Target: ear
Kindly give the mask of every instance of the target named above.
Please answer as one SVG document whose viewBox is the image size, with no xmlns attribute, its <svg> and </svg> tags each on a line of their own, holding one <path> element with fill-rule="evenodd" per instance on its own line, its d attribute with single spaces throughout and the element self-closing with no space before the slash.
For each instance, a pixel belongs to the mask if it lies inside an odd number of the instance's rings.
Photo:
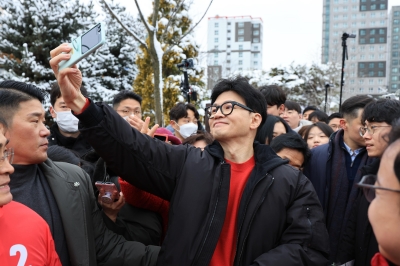
<svg viewBox="0 0 400 266">
<path fill-rule="evenodd" d="M 299 118 L 302 119 L 303 119 L 303 116 L 300 112 L 299 114 Z"/>
<path fill-rule="evenodd" d="M 52 117 L 55 118 L 58 116 L 56 114 L 53 107 L 51 105 L 49 108 L 49 111 Z"/>
<path fill-rule="evenodd" d="M 340 119 L 339 125 L 340 123 L 340 128 L 344 130 L 347 130 L 347 123 L 346 119 L 342 118 L 343 119 Z"/>
<path fill-rule="evenodd" d="M 253 113 L 252 118 L 251 116 L 251 120 L 250 129 L 254 129 L 257 130 L 257 129 L 260 125 L 262 121 L 262 117 L 261 114 L 257 113 Z"/>
<path fill-rule="evenodd" d="M 285 106 L 286 105 L 282 104 L 278 107 L 279 115 L 281 115 L 285 110 Z"/>
<path fill-rule="evenodd" d="M 178 130 L 177 129 L 176 123 L 172 120 L 171 119 L 169 123 L 174 130 Z"/>
</svg>

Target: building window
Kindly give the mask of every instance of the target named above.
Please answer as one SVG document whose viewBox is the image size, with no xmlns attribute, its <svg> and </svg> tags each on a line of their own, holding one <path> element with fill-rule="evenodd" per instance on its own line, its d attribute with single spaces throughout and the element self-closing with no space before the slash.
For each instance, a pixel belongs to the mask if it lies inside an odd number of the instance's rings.
<svg viewBox="0 0 400 266">
<path fill-rule="evenodd" d="M 254 65 L 257 66 L 258 65 L 258 61 L 254 61 Z"/>
<path fill-rule="evenodd" d="M 243 50 L 243 45 L 239 45 L 239 50 Z"/>
<path fill-rule="evenodd" d="M 380 4 L 380 9 L 382 10 L 386 9 L 386 5 L 384 4 Z"/>
<path fill-rule="evenodd" d="M 374 51 L 374 46 L 370 46 L 370 50 L 369 48 L 370 51 Z"/>
<path fill-rule="evenodd" d="M 254 58 L 258 58 L 258 53 L 255 53 L 254 56 Z"/>
<path fill-rule="evenodd" d="M 214 49 L 218 50 L 219 46 L 217 44 L 216 46 L 215 44 Z"/>
<path fill-rule="evenodd" d="M 364 88 L 359 88 L 359 92 L 362 93 L 364 92 Z"/>
<path fill-rule="evenodd" d="M 218 25 L 220 24 L 216 23 L 213 25 L 217 28 L 220 26 Z"/>
<path fill-rule="evenodd" d="M 243 57 L 243 52 L 239 52 L 239 57 Z"/>
<path fill-rule="evenodd" d="M 385 38 L 381 37 L 379 39 L 379 43 L 384 43 L 385 42 Z"/>
<path fill-rule="evenodd" d="M 398 76 L 392 76 L 392 81 L 398 81 Z"/>
<path fill-rule="evenodd" d="M 238 68 L 239 71 L 242 71 L 242 68 Z"/>
<path fill-rule="evenodd" d="M 352 88 L 350 90 L 353 94 L 355 90 L 356 89 Z"/>
<path fill-rule="evenodd" d="M 393 89 L 397 89 L 398 85 L 396 84 L 392 84 L 391 87 Z"/>
<path fill-rule="evenodd" d="M 231 33 L 231 30 L 227 30 L 227 33 Z"/>
<path fill-rule="evenodd" d="M 367 9 L 366 6 L 367 5 L 361 5 L 361 8 L 360 6 L 361 11 L 365 11 Z"/>
<path fill-rule="evenodd" d="M 369 43 L 375 43 L 375 38 L 370 38 L 369 41 Z"/>
<path fill-rule="evenodd" d="M 215 35 L 218 35 L 219 34 L 217 29 L 215 32 Z"/>
<path fill-rule="evenodd" d="M 378 79 L 378 83 L 381 84 L 383 83 L 383 79 Z"/>
<path fill-rule="evenodd" d="M 392 56 L 394 57 L 398 57 L 399 56 L 399 52 L 395 51 L 396 52 L 392 52 Z"/>
<path fill-rule="evenodd" d="M 373 81 L 373 79 L 369 79 L 369 84 L 373 84 L 374 79 Z"/>
<path fill-rule="evenodd" d="M 244 37 L 238 37 L 238 42 L 243 42 L 244 41 Z"/>
<path fill-rule="evenodd" d="M 385 34 L 385 30 L 383 29 L 379 29 L 379 34 Z"/>
<path fill-rule="evenodd" d="M 373 3 L 370 7 L 371 10 L 376 10 L 376 5 L 374 4 Z"/>
<path fill-rule="evenodd" d="M 217 43 L 218 42 L 218 38 L 215 38 L 214 41 L 215 42 Z"/>
<path fill-rule="evenodd" d="M 241 65 L 243 64 L 243 61 L 241 60 L 239 60 L 238 64 Z"/>
<path fill-rule="evenodd" d="M 384 76 L 384 72 L 382 71 L 378 71 L 378 75 L 379 77 L 383 77 Z"/>
<path fill-rule="evenodd" d="M 260 24 L 253 24 L 253 28 L 260 28 Z"/>
<path fill-rule="evenodd" d="M 254 32 L 253 30 L 253 35 L 256 36 L 260 35 L 259 34 L 259 30 L 255 30 Z"/>
<path fill-rule="evenodd" d="M 243 28 L 244 26 L 244 22 L 238 22 L 238 26 L 239 28 Z"/>
<path fill-rule="evenodd" d="M 393 27 L 393 32 L 398 33 L 399 31 L 399 27 L 395 27 L 394 29 Z"/>
<path fill-rule="evenodd" d="M 369 93 L 372 93 L 373 92 L 373 88 L 369 88 Z"/>
<path fill-rule="evenodd" d="M 378 68 L 384 68 L 384 63 L 378 63 Z"/>
<path fill-rule="evenodd" d="M 400 11 L 395 11 L 394 14 L 395 18 L 396 17 L 400 16 Z"/>
<path fill-rule="evenodd" d="M 244 29 L 238 29 L 238 35 L 243 35 L 244 33 Z"/>
<path fill-rule="evenodd" d="M 398 65 L 398 60 L 392 60 L 392 65 Z"/>
<path fill-rule="evenodd" d="M 214 60 L 214 65 L 218 65 L 218 60 Z"/>
<path fill-rule="evenodd" d="M 363 63 L 359 63 L 359 68 L 363 69 L 364 67 L 365 69 L 365 64 Z"/>
<path fill-rule="evenodd" d="M 218 53 L 214 53 L 214 57 L 218 57 Z"/>
<path fill-rule="evenodd" d="M 375 33 L 375 29 L 371 29 L 370 31 L 370 35 L 374 35 Z"/>
<path fill-rule="evenodd" d="M 227 37 L 227 40 L 230 41 L 232 39 L 229 37 Z"/>
<path fill-rule="evenodd" d="M 254 50 L 258 50 L 258 46 L 254 46 Z"/>
<path fill-rule="evenodd" d="M 393 36 L 393 40 L 396 41 L 400 40 L 399 39 L 399 37 L 400 36 L 397 35 Z"/>
<path fill-rule="evenodd" d="M 366 43 L 365 38 L 360 38 L 360 44 L 365 44 Z"/>
<path fill-rule="evenodd" d="M 228 45 L 227 44 L 227 48 L 230 48 L 232 46 Z"/>
<path fill-rule="evenodd" d="M 399 72 L 398 71 L 398 68 L 392 68 L 392 72 L 395 73 Z"/>
<path fill-rule="evenodd" d="M 231 24 L 231 22 L 228 22 L 227 25 L 230 26 Z"/>
<path fill-rule="evenodd" d="M 374 71 L 369 71 L 368 74 L 369 77 L 373 77 L 375 75 Z"/>
<path fill-rule="evenodd" d="M 361 36 L 366 35 L 366 30 L 360 30 L 360 34 Z"/>
<path fill-rule="evenodd" d="M 253 43 L 258 43 L 259 42 L 259 38 L 253 38 Z"/>
</svg>

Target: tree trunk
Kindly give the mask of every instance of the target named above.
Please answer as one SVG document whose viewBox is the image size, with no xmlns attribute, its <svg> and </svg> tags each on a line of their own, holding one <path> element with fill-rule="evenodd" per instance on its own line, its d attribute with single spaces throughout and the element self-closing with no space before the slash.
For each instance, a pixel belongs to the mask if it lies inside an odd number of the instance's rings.
<svg viewBox="0 0 400 266">
<path fill-rule="evenodd" d="M 152 60 L 152 64 L 154 72 L 154 92 L 155 114 L 155 123 L 162 127 L 163 127 L 163 90 L 162 67 L 162 50 L 158 52 L 156 46 L 158 45 L 160 50 L 161 48 L 156 38 L 156 33 L 154 30 L 153 36 L 149 38 L 150 42 L 150 53 Z"/>
</svg>

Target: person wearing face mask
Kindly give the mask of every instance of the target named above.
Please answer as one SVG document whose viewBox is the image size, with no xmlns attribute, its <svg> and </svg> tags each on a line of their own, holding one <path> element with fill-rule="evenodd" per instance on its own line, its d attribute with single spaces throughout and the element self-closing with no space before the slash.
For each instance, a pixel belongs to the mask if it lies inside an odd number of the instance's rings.
<svg viewBox="0 0 400 266">
<path fill-rule="evenodd" d="M 202 130 L 201 125 L 198 121 L 199 119 L 199 114 L 196 109 L 194 105 L 190 104 L 179 103 L 171 109 L 169 113 L 170 119 L 170 125 L 174 130 L 174 135 L 178 138 L 183 142 L 184 140 L 197 132 L 197 130 Z"/>
<path fill-rule="evenodd" d="M 80 135 L 78 128 L 78 119 L 72 114 L 70 109 L 66 105 L 60 91 L 58 84 L 56 83 L 51 85 L 50 98 L 51 105 L 49 111 L 55 122 L 50 128 L 51 134 L 48 136 L 49 146 L 58 145 L 72 150 L 78 154 L 82 159 L 86 155 L 93 151 L 93 149 Z M 81 92 L 83 95 L 87 95 L 87 92 L 85 88 L 81 87 Z"/>
</svg>

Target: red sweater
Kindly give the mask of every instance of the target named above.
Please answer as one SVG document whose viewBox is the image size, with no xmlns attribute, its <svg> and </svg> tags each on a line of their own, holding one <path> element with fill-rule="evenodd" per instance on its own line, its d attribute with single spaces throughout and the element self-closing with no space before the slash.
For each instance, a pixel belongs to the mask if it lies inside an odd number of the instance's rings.
<svg viewBox="0 0 400 266">
<path fill-rule="evenodd" d="M 55 249 L 54 242 L 51 233 L 47 224 L 38 214 L 29 208 L 17 202 L 13 201 L 1 207 L 0 208 L 0 261 L 2 266 L 21 265 L 62 266 Z"/>
<path fill-rule="evenodd" d="M 229 196 L 226 215 L 221 233 L 217 245 L 209 266 L 233 265 L 236 251 L 236 247 L 237 237 L 236 232 L 237 222 L 237 218 L 241 197 L 250 174 L 255 165 L 255 161 L 254 156 L 244 163 L 239 164 L 226 160 L 231 166 L 231 172 Z"/>
</svg>

